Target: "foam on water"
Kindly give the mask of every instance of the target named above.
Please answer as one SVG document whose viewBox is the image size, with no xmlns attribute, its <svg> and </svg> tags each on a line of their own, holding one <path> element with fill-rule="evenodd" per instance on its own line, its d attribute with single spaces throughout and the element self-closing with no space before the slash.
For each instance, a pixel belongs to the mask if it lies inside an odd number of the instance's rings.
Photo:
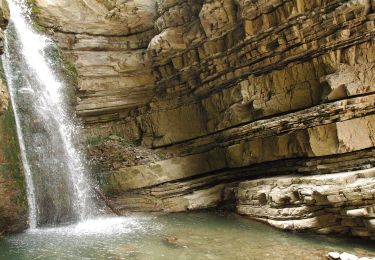
<svg viewBox="0 0 375 260">
<path fill-rule="evenodd" d="M 4 68 L 14 112 L 22 159 L 26 179 L 29 210 L 29 223 L 31 228 L 46 225 L 65 223 L 73 221 L 84 221 L 100 215 L 100 211 L 97 207 L 95 195 L 90 186 L 89 174 L 86 168 L 84 157 L 74 145 L 79 135 L 73 114 L 68 112 L 70 108 L 66 95 L 67 89 L 72 88 L 62 80 L 56 63 L 49 55 L 53 48 L 53 42 L 33 29 L 30 9 L 25 0 L 8 0 L 10 15 L 10 22 L 6 33 L 5 52 L 3 59 Z"/>
<path fill-rule="evenodd" d="M 117 235 L 121 235 L 133 232 L 141 232 L 146 228 L 148 220 L 151 218 L 145 217 L 102 217 L 84 221 L 74 224 L 68 226 L 64 226 L 48 228 L 31 229 L 27 232 L 31 234 L 36 234 L 49 235 L 53 234 L 61 236 L 78 236 L 109 235 L 113 236 Z"/>
<path fill-rule="evenodd" d="M 0 259 L 14 260 L 43 259 L 64 259 L 68 260 L 85 259 L 99 259 L 176 260 L 239 259 L 249 259 L 253 260 L 276 259 L 321 260 L 330 251 L 348 252 L 361 256 L 375 256 L 375 250 L 371 242 L 366 245 L 362 241 L 320 237 L 322 236 L 302 235 L 279 231 L 268 226 L 233 215 L 220 216 L 213 213 L 187 213 L 183 214 L 160 215 L 152 217 L 145 217 L 141 215 L 136 217 L 112 218 L 91 220 L 69 226 L 56 228 L 44 228 L 8 237 L 0 241 Z"/>
</svg>

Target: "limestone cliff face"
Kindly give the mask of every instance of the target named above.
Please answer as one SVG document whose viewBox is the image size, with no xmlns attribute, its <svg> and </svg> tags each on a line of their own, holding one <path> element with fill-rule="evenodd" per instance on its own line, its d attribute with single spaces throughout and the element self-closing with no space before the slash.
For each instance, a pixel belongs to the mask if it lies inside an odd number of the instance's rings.
<svg viewBox="0 0 375 260">
<path fill-rule="evenodd" d="M 54 1 L 34 0 L 35 14 L 40 24 L 51 32 L 61 48 L 65 51 L 68 61 L 75 65 L 79 78 L 77 97 L 77 112 L 87 123 L 93 123 L 123 120 L 132 108 L 148 103 L 152 96 L 155 80 L 152 74 L 150 60 L 146 52 L 148 44 L 154 35 L 154 21 L 156 14 L 156 2 L 138 0 L 124 1 L 68 0 Z"/>
<path fill-rule="evenodd" d="M 19 155 L 18 142 L 16 132 L 14 119 L 9 99 L 9 95 L 6 87 L 4 78 L 1 75 L 0 79 L 0 199 L 0 235 L 23 231 L 27 226 L 27 206 L 25 190 L 25 184 Z M 7 14 L 5 2 L 0 2 L 0 56 L 3 52 L 3 31 L 7 24 Z M 1 74 L 3 76 L 2 65 L 0 67 Z"/>
<path fill-rule="evenodd" d="M 86 133 L 89 138 L 116 134 L 147 147 L 164 156 L 162 161 L 130 167 L 121 167 L 106 174 L 103 186 L 119 210 L 182 211 L 221 206 L 234 207 L 240 213 L 286 229 L 311 230 L 323 233 L 339 232 L 374 238 L 375 177 L 372 170 L 365 170 L 374 167 L 375 125 L 375 55 L 375 0 L 306 1 L 300 0 L 132 0 L 126 1 L 96 0 L 67 0 L 57 1 L 35 0 L 38 21 L 56 40 L 77 70 L 79 76 L 77 90 L 77 112 L 86 124 Z"/>
</svg>

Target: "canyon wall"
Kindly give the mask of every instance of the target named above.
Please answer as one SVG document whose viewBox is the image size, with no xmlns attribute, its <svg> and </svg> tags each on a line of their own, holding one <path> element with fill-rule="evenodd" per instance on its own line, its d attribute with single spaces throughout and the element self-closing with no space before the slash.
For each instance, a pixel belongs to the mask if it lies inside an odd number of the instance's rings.
<svg viewBox="0 0 375 260">
<path fill-rule="evenodd" d="M 14 118 L 4 77 L 2 65 L 0 67 L 0 199 L 0 236 L 4 234 L 19 232 L 23 230 L 27 227 L 27 204 L 24 178 L 20 158 L 18 142 L 15 126 Z M 4 36 L 4 30 L 7 24 L 7 11 L 6 6 L 3 2 L 0 6 L 0 56 L 3 52 Z"/>
<path fill-rule="evenodd" d="M 58 1 L 32 0 L 35 19 L 42 28 L 56 40 L 77 75 L 76 88 L 76 112 L 85 124 L 84 132 L 88 145 L 105 152 L 111 163 L 97 169 L 97 176 L 105 193 L 120 211 L 161 211 L 174 212 L 219 207 L 230 208 L 243 215 L 266 222 L 276 227 L 291 230 L 310 230 L 322 233 L 345 233 L 370 238 L 375 238 L 375 177 L 374 173 L 375 135 L 375 0 L 251 0 L 133 0 L 125 1 L 103 0 L 62 0 Z M 132 154 L 125 153 L 121 147 L 138 145 L 157 156 L 147 163 L 135 148 Z M 129 156 L 140 157 L 139 163 L 128 165 L 122 163 Z M 108 142 L 116 143 L 107 150 Z"/>
</svg>

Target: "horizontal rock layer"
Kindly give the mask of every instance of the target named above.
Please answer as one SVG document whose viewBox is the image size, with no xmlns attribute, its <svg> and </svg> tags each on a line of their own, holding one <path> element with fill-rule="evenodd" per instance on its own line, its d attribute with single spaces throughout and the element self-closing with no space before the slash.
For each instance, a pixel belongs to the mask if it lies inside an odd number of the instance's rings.
<svg viewBox="0 0 375 260">
<path fill-rule="evenodd" d="M 282 229 L 291 230 L 313 230 L 323 234 L 332 232 L 339 233 L 345 233 L 350 232 L 352 235 L 364 237 L 371 237 L 375 240 L 375 199 L 374 195 L 375 183 L 375 169 L 356 172 L 307 177 L 282 177 L 243 182 L 239 184 L 237 195 L 238 202 L 237 207 L 237 213 L 245 215 L 266 222 L 271 225 Z"/>
<path fill-rule="evenodd" d="M 38 22 L 52 35 L 77 71 L 77 113 L 85 123 L 85 132 L 88 139 L 117 135 L 132 143 L 140 144 L 154 150 L 162 160 L 154 163 L 118 168 L 99 174 L 103 189 L 121 211 L 182 211 L 221 206 L 236 209 L 241 214 L 262 220 L 283 229 L 312 230 L 319 232 L 344 232 L 367 237 L 374 237 L 371 217 L 350 215 L 365 211 L 371 215 L 373 203 L 372 186 L 375 182 L 366 169 L 374 167 L 375 125 L 375 43 L 375 2 L 371 0 L 337 0 L 323 1 L 279 0 L 207 0 L 203 1 L 181 0 L 81 1 L 63 0 L 57 4 L 44 0 L 36 0 Z M 303 192 L 307 189 L 323 198 L 349 193 L 347 201 L 316 201 Z M 279 205 L 273 202 L 274 194 L 282 198 Z M 357 191 L 362 181 L 370 188 Z M 269 190 L 255 200 L 262 187 Z M 350 187 L 345 186 L 349 179 L 354 181 Z M 327 187 L 332 188 L 332 193 L 325 192 Z M 267 180 L 257 180 L 269 175 Z"/>
<path fill-rule="evenodd" d="M 47 30 L 66 54 L 66 62 L 70 64 L 77 78 L 77 114 L 83 118 L 87 123 L 104 122 L 122 119 L 128 115 L 129 109 L 146 104 L 154 94 L 154 77 L 151 71 L 151 66 L 146 50 L 149 42 L 155 34 L 153 26 L 156 13 L 154 1 L 135 0 L 129 1 L 98 1 L 94 0 L 86 1 L 65 0 L 52 3 L 44 0 L 34 0 L 35 14 L 38 24 Z"/>
<path fill-rule="evenodd" d="M 213 203 L 209 207 L 215 207 L 219 206 L 232 207 L 236 205 L 236 199 L 235 195 L 239 184 L 244 180 L 253 180 L 266 176 L 295 175 L 293 176 L 325 174 L 321 176 L 330 176 L 326 173 L 339 172 L 342 170 L 354 170 L 371 168 L 375 166 L 375 162 L 373 158 L 375 152 L 374 148 L 362 151 L 350 153 L 342 155 L 327 156 L 311 159 L 296 159 L 282 160 L 253 165 L 249 167 L 230 169 L 224 169 L 213 172 L 204 172 L 204 168 L 197 169 L 192 162 L 185 159 L 180 159 L 179 165 L 184 165 L 184 178 L 176 180 L 173 176 L 164 176 L 150 180 L 150 176 L 157 176 L 157 174 L 171 169 L 171 165 L 166 162 L 157 163 L 147 166 L 134 167 L 128 170 L 129 178 L 125 178 L 121 179 L 121 175 L 116 174 L 112 175 L 108 181 L 107 193 L 112 194 L 113 201 L 119 209 L 125 212 L 128 210 L 145 211 L 165 211 L 178 212 L 188 210 L 200 209 L 208 207 L 207 202 Z M 135 179 L 130 176 L 143 167 L 147 168 L 142 171 L 143 173 L 152 172 L 153 174 L 140 176 L 145 178 L 148 177 L 148 181 L 141 184 Z M 199 203 L 189 199 L 192 194 L 201 200 Z M 211 200 L 209 195 L 211 190 L 215 190 L 213 193 L 215 200 Z M 193 170 L 197 170 L 200 174 L 196 175 L 192 175 Z M 173 159 L 176 165 L 179 160 Z M 190 205 L 193 201 L 195 205 Z"/>
</svg>

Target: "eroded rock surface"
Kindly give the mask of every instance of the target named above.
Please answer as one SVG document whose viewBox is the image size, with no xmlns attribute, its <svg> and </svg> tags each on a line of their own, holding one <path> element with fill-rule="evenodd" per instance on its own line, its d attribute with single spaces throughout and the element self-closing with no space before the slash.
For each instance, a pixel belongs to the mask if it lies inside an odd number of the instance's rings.
<svg viewBox="0 0 375 260">
<path fill-rule="evenodd" d="M 0 83 L 0 114 L 3 114 L 8 107 L 9 102 L 9 98 L 8 93 L 6 87 L 6 86 L 2 80 Z"/>
<path fill-rule="evenodd" d="M 5 112 L 0 113 L 0 193 L 0 234 L 8 234 L 22 231 L 27 228 L 27 205 L 24 176 L 22 171 L 22 167 L 19 155 L 18 139 L 16 134 L 14 118 L 10 107 L 7 106 Z"/>
<path fill-rule="evenodd" d="M 375 232 L 374 226 L 375 212 L 374 202 L 375 202 L 374 192 L 375 184 L 374 180 L 375 174 L 375 169 L 354 172 L 315 176 L 303 177 L 297 176 L 273 178 L 242 182 L 238 188 L 237 197 L 238 201 L 237 212 L 244 215 L 250 216 L 258 220 L 264 221 L 275 227 L 288 230 L 302 230 L 300 231 L 312 230 L 324 234 L 332 232 L 339 233 L 347 233 L 349 232 L 353 235 L 374 238 Z"/>
<path fill-rule="evenodd" d="M 15 128 L 15 123 L 9 99 L 8 90 L 2 75 L 0 78 L 0 199 L 0 237 L 4 234 L 19 232 L 23 230 L 27 227 L 27 207 L 24 178 L 19 155 L 18 141 Z M 4 30 L 7 24 L 7 7 L 4 1 L 0 1 L 0 56 L 3 52 Z M 3 76 L 2 67 L 0 69 Z"/>
<path fill-rule="evenodd" d="M 371 0 L 333 0 L 327 1 L 267 0 L 181 0 L 81 1 L 65 0 L 55 4 L 45 0 L 36 0 L 38 22 L 53 36 L 77 71 L 77 112 L 84 122 L 87 138 L 117 135 L 132 143 L 138 143 L 163 155 L 159 161 L 142 162 L 129 166 L 121 164 L 102 174 L 105 191 L 120 211 L 182 211 L 213 207 L 236 208 L 241 214 L 263 220 L 279 228 L 323 232 L 346 232 L 356 236 L 373 237 L 371 210 L 375 205 L 372 185 L 375 181 L 365 170 L 374 167 L 375 141 L 375 35 L 374 20 L 375 2 Z M 314 195 L 326 198 L 346 193 L 346 200 L 330 201 L 314 201 Z M 254 199 L 248 200 L 263 187 L 268 190 L 252 205 Z M 270 199 L 276 190 L 280 195 L 279 205 Z M 369 215 L 353 216 L 357 211 L 367 210 Z M 359 188 L 364 181 L 368 189 Z M 312 194 L 301 196 L 307 189 Z"/>
<path fill-rule="evenodd" d="M 142 0 L 121 1 L 75 0 L 52 1 L 40 0 L 34 0 L 35 14 L 39 24 L 47 29 L 65 52 L 67 60 L 73 65 L 79 78 L 77 89 L 77 113 L 89 123 L 103 122 L 122 119 L 128 115 L 130 109 L 147 103 L 153 95 L 154 77 L 151 70 L 150 60 L 146 53 L 147 46 L 154 34 L 154 22 L 156 15 L 156 1 Z"/>
</svg>

